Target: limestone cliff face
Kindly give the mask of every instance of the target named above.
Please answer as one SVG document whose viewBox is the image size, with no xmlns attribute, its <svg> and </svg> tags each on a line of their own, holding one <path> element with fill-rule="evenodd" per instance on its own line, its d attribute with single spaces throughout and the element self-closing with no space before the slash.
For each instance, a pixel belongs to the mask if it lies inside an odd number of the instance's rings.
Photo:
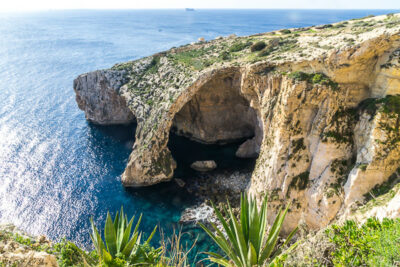
<svg viewBox="0 0 400 267">
<path fill-rule="evenodd" d="M 141 60 L 115 65 L 112 69 L 103 72 L 101 77 L 125 77 L 117 84 L 110 78 L 105 79 L 106 86 L 85 82 L 86 76 L 81 76 L 75 81 L 78 103 L 92 122 L 113 121 L 112 116 L 103 118 L 98 108 L 105 106 L 117 114 L 124 107 L 124 102 L 108 102 L 96 96 L 112 88 L 133 112 L 138 124 L 135 144 L 121 181 L 127 186 L 146 186 L 171 179 L 176 165 L 167 146 L 170 130 L 204 143 L 221 143 L 247 138 L 236 153 L 240 157 L 258 157 L 247 192 L 260 198 L 268 194 L 273 212 L 287 203 L 293 203 L 284 229 L 288 230 L 304 220 L 310 228 L 319 228 L 342 216 L 347 216 L 354 208 L 355 203 L 360 203 L 370 191 L 389 180 L 400 166 L 400 140 L 399 135 L 400 95 L 400 15 L 388 15 L 316 27 L 312 27 L 245 37 L 230 37 L 173 49 Z M 100 75 L 95 73 L 85 75 Z"/>
<path fill-rule="evenodd" d="M 102 125 L 119 124 L 126 124 L 132 122 L 134 118 L 132 111 L 127 106 L 125 100 L 118 93 L 121 86 L 126 82 L 126 78 L 124 77 L 125 71 L 118 71 L 100 70 L 91 73 L 83 74 L 74 80 L 74 88 L 76 95 L 76 99 L 79 108 L 85 111 L 86 119 L 91 122 Z"/>
</svg>

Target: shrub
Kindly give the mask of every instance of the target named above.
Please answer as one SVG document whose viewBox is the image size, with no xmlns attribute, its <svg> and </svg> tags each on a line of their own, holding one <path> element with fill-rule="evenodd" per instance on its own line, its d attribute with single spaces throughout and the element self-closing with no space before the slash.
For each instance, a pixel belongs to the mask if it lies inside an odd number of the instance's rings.
<svg viewBox="0 0 400 267">
<path fill-rule="evenodd" d="M 360 227 L 355 221 L 346 221 L 342 226 L 334 225 L 327 230 L 326 233 L 330 240 L 335 246 L 335 249 L 332 253 L 332 263 L 336 266 L 393 266 L 400 261 L 400 256 L 399 252 L 400 246 L 400 219 L 393 220 L 385 218 L 382 222 L 375 218 L 370 218 Z"/>
<path fill-rule="evenodd" d="M 283 222 L 288 211 L 288 206 L 283 212 L 280 209 L 267 235 L 267 197 L 265 197 L 260 209 L 258 210 L 256 201 L 252 198 L 248 198 L 242 194 L 240 204 L 241 206 L 239 222 L 233 212 L 229 203 L 227 204 L 228 208 L 224 207 L 224 212 L 229 218 L 227 221 L 213 203 L 213 207 L 218 219 L 222 225 L 226 235 L 213 224 L 211 223 L 213 230 L 210 230 L 202 224 L 199 225 L 225 253 L 227 258 L 222 255 L 208 251 L 209 260 L 215 263 L 225 266 L 235 266 L 239 267 L 256 266 L 262 266 L 270 264 L 280 264 L 285 260 L 287 253 L 295 247 L 297 243 L 291 246 L 286 253 L 282 253 L 282 248 L 289 242 L 297 230 L 297 228 L 292 231 L 281 247 L 277 247 L 277 243 Z"/>
<path fill-rule="evenodd" d="M 366 170 L 368 166 L 368 164 L 362 163 L 364 164 L 360 164 L 358 167 L 360 170 L 365 171 L 366 171 Z"/>
<path fill-rule="evenodd" d="M 229 60 L 231 58 L 229 52 L 225 51 L 224 51 L 219 55 L 219 59 L 220 58 L 223 60 Z"/>
<path fill-rule="evenodd" d="M 305 81 L 315 84 L 320 84 L 328 86 L 334 91 L 337 91 L 339 88 L 339 84 L 329 79 L 329 77 L 322 73 L 314 73 L 310 74 L 299 71 L 289 73 L 288 77 L 294 79 L 294 80 Z"/>
<path fill-rule="evenodd" d="M 229 51 L 232 52 L 237 52 L 241 51 L 252 44 L 251 42 L 243 43 L 245 42 L 240 42 L 239 44 L 239 42 L 234 44 L 230 47 Z"/>
<path fill-rule="evenodd" d="M 258 55 L 260 57 L 266 56 L 270 55 L 270 54 L 272 50 L 273 49 L 265 48 L 259 52 Z"/>
<path fill-rule="evenodd" d="M 284 29 L 279 31 L 283 34 L 290 34 L 291 32 L 291 31 L 287 29 Z"/>
<path fill-rule="evenodd" d="M 97 255 L 95 251 L 89 253 L 81 249 L 71 242 L 66 240 L 67 239 L 62 239 L 62 241 L 54 245 L 54 250 L 57 255 L 58 263 L 60 267 L 77 266 L 95 266 L 97 263 Z"/>
<path fill-rule="evenodd" d="M 100 263 L 106 266 L 122 266 L 126 263 L 133 264 L 155 264 L 161 256 L 162 248 L 155 249 L 148 244 L 154 235 L 157 228 L 156 226 L 148 239 L 143 244 L 141 241 L 142 233 L 138 231 L 141 220 L 141 215 L 138 220 L 131 236 L 131 233 L 134 217 L 128 222 L 127 216 L 124 213 L 121 207 L 121 212 L 116 214 L 114 221 L 113 223 L 109 213 L 107 214 L 104 232 L 104 243 L 96 227 L 91 219 L 92 232 L 91 237 L 98 256 Z"/>
<path fill-rule="evenodd" d="M 251 46 L 251 52 L 253 52 L 260 51 L 266 47 L 266 43 L 264 41 L 260 41 L 258 42 L 257 42 Z"/>
</svg>

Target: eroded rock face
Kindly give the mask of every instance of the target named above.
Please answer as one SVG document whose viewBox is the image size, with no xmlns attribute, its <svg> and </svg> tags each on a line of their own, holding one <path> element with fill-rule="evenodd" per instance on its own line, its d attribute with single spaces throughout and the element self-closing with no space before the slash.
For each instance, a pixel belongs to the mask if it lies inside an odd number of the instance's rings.
<svg viewBox="0 0 400 267">
<path fill-rule="evenodd" d="M 132 111 L 127 107 L 125 99 L 119 95 L 119 89 L 126 81 L 123 71 L 100 70 L 94 72 L 83 74 L 76 78 L 73 85 L 76 95 L 76 100 L 80 109 L 84 111 L 87 120 L 93 123 L 102 125 L 119 124 L 127 124 L 134 121 L 134 117 Z"/>
<path fill-rule="evenodd" d="M 266 33 L 254 36 L 225 38 L 178 48 L 136 61 L 114 66 L 112 72 L 125 71 L 126 82 L 118 91 L 135 115 L 138 124 L 135 144 L 122 180 L 124 186 L 146 186 L 172 179 L 176 164 L 167 146 L 170 129 L 203 143 L 222 143 L 241 138 L 248 138 L 237 151 L 237 157 L 258 157 L 251 181 L 247 188 L 248 192 L 260 199 L 269 194 L 270 217 L 274 219 L 274 212 L 287 203 L 292 203 L 283 229 L 288 231 L 295 227 L 302 218 L 310 228 L 320 228 L 348 212 L 353 204 L 360 201 L 374 187 L 384 182 L 400 165 L 399 110 L 390 106 L 390 95 L 400 94 L 400 15 L 364 19 L 370 26 L 361 26 L 360 21 L 351 21 L 338 27 L 324 28 L 295 29 L 300 34 L 290 35 Z M 265 41 L 267 51 L 253 53 L 246 44 L 250 41 Z M 103 103 L 97 99 L 79 103 L 89 114 L 96 114 L 96 103 Z M 99 95 L 90 91 L 103 90 L 94 82 L 85 95 Z M 227 47 L 236 52 L 226 54 Z"/>
<path fill-rule="evenodd" d="M 34 248 L 44 246 L 51 248 L 51 243 L 46 237 L 42 236 L 36 238 L 29 236 L 25 233 L 17 229 L 14 225 L 8 224 L 2 224 L 0 227 L 0 231 L 2 235 L 2 239 L 0 242 L 0 262 L 6 266 L 21 266 L 44 267 L 59 267 L 56 256 L 43 251 L 35 250 Z M 19 243 L 12 238 L 11 237 L 16 234 L 25 239 L 31 240 L 32 244 L 29 246 Z"/>
<path fill-rule="evenodd" d="M 230 76 L 222 76 L 217 79 L 212 79 L 204 85 L 199 90 L 187 104 L 175 115 L 173 123 L 173 129 L 177 134 L 186 136 L 193 140 L 205 143 L 224 143 L 254 136 L 256 119 L 255 111 L 250 106 L 246 99 L 240 95 L 240 73 L 238 72 Z"/>
</svg>

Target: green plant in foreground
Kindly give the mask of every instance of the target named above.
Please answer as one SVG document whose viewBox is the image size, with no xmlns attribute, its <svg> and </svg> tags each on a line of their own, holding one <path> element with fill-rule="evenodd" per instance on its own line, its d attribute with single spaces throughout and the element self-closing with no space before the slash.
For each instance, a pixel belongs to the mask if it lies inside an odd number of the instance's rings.
<svg viewBox="0 0 400 267">
<path fill-rule="evenodd" d="M 394 266 L 400 262 L 400 219 L 395 220 L 386 218 L 381 222 L 375 218 L 369 218 L 362 226 L 353 221 L 347 221 L 342 225 L 333 225 L 325 231 L 331 242 L 335 245 L 335 249 L 332 253 L 332 263 L 336 266 Z"/>
<path fill-rule="evenodd" d="M 95 266 L 97 263 L 97 256 L 95 250 L 89 253 L 81 249 L 72 242 L 68 241 L 64 238 L 58 243 L 54 245 L 54 251 L 57 255 L 58 263 L 60 267 L 79 266 Z"/>
<path fill-rule="evenodd" d="M 222 225 L 226 235 L 213 224 L 211 224 L 215 233 L 214 233 L 202 224 L 199 224 L 213 240 L 225 253 L 227 257 L 212 252 L 208 252 L 210 261 L 225 266 L 249 267 L 256 266 L 275 265 L 285 260 L 287 253 L 295 247 L 297 243 L 293 245 L 283 254 L 282 247 L 286 246 L 297 230 L 297 228 L 291 232 L 282 246 L 277 247 L 277 243 L 284 219 L 288 211 L 288 207 L 283 211 L 280 209 L 267 235 L 267 198 L 266 196 L 259 211 L 255 199 L 242 195 L 241 202 L 240 220 L 238 221 L 234 214 L 228 201 L 228 210 L 224 205 L 224 211 L 229 217 L 226 221 L 220 211 L 212 204 L 218 219 Z"/>
<path fill-rule="evenodd" d="M 161 254 L 161 248 L 155 249 L 150 246 L 149 242 L 153 237 L 157 228 L 156 226 L 147 240 L 142 245 L 141 241 L 142 233 L 138 230 L 142 216 L 138 220 L 132 234 L 131 233 L 134 217 L 128 222 L 127 216 L 124 213 L 121 207 L 121 212 L 115 216 L 114 223 L 112 220 L 108 212 L 107 215 L 104 232 L 105 241 L 103 241 L 96 227 L 91 219 L 92 232 L 91 237 L 100 261 L 103 264 L 107 266 L 123 266 L 127 264 L 136 264 L 149 265 L 154 264 L 158 261 Z"/>
</svg>

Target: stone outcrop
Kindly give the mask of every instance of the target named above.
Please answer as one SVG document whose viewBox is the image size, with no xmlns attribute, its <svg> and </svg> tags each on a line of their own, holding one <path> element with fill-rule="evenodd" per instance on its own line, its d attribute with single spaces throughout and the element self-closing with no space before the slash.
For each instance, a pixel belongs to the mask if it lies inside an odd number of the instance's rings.
<svg viewBox="0 0 400 267">
<path fill-rule="evenodd" d="M 74 80 L 74 88 L 76 95 L 76 100 L 78 104 L 78 107 L 84 111 L 87 120 L 96 124 L 104 125 L 117 124 L 127 124 L 134 121 L 134 116 L 131 110 L 127 106 L 124 98 L 119 95 L 119 88 L 126 82 L 126 78 L 124 77 L 125 71 L 118 71 L 100 70 L 94 72 L 83 74 Z"/>
<path fill-rule="evenodd" d="M 137 121 L 136 140 L 122 180 L 124 186 L 146 186 L 172 179 L 176 164 L 167 146 L 170 130 L 202 143 L 225 143 L 234 140 L 247 139 L 236 152 L 238 157 L 258 157 L 247 191 L 260 199 L 268 193 L 271 219 L 278 209 L 287 203 L 292 202 L 284 230 L 291 230 L 302 218 L 310 228 L 320 228 L 350 211 L 355 203 L 361 203 L 368 192 L 388 180 L 400 165 L 399 111 L 400 77 L 400 15 L 396 14 L 336 23 L 329 27 L 310 27 L 244 37 L 229 37 L 180 47 L 135 61 L 115 65 L 111 70 L 102 71 L 101 77 L 108 77 L 101 87 L 99 82 L 86 82 L 100 74 L 96 72 L 79 77 L 74 83 L 79 105 L 86 113 L 88 119 L 98 123 L 105 121 L 118 121 L 101 114 L 102 107 L 107 106 L 107 110 L 119 110 L 123 105 L 119 102 L 104 102 L 100 95 L 113 89 L 133 113 Z M 256 42 L 264 42 L 263 50 L 257 52 Z"/>
<path fill-rule="evenodd" d="M 42 236 L 35 238 L 27 235 L 19 230 L 14 226 L 10 224 L 5 225 L 0 225 L 0 233 L 1 237 L 0 244 L 0 262 L 5 265 L 1 266 L 21 266 L 44 267 L 58 267 L 57 259 L 55 255 L 40 250 L 41 247 L 51 247 L 51 242 L 46 237 Z M 11 237 L 17 237 L 21 240 L 32 240 L 29 246 L 16 241 Z"/>
</svg>

